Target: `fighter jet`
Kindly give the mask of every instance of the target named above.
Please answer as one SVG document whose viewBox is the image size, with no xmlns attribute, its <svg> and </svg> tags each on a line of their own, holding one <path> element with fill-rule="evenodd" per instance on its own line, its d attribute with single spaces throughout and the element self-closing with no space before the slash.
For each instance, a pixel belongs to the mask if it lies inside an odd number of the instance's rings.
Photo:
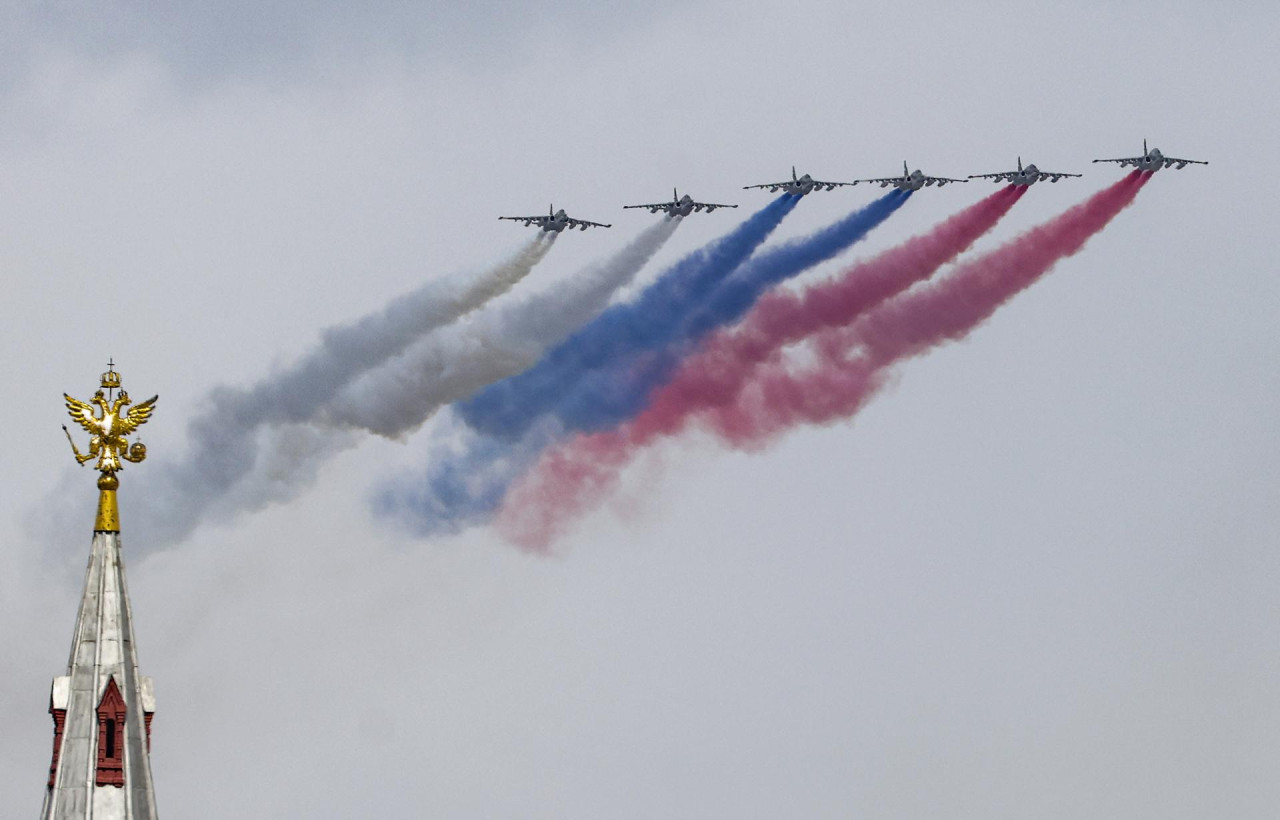
<svg viewBox="0 0 1280 820">
<path fill-rule="evenodd" d="M 1165 156 L 1156 148 L 1148 149 L 1146 140 L 1144 139 L 1142 156 L 1138 157 L 1107 159 L 1094 159 L 1093 163 L 1104 162 L 1116 162 L 1122 167 L 1132 166 L 1142 171 L 1153 172 L 1172 166 L 1181 169 L 1190 164 L 1209 164 L 1205 161 L 1179 159 Z"/>
<path fill-rule="evenodd" d="M 1039 170 L 1035 164 L 1030 164 L 1024 168 L 1019 157 L 1017 171 L 1010 171 L 976 175 L 970 175 L 968 179 L 990 179 L 995 183 L 1007 182 L 1017 186 L 1027 187 L 1039 181 L 1046 180 L 1055 183 L 1064 177 L 1080 177 L 1080 174 L 1076 174 L 1057 172 L 1047 172 Z"/>
<path fill-rule="evenodd" d="M 854 184 L 865 182 L 870 183 L 877 183 L 882 187 L 893 186 L 902 191 L 917 191 L 926 186 L 936 185 L 941 187 L 949 183 L 964 182 L 969 180 L 924 176 L 920 170 L 910 171 L 904 160 L 903 176 L 899 177 L 892 177 L 856 180 Z"/>
<path fill-rule="evenodd" d="M 803 196 L 815 190 L 833 190 L 837 187 L 853 185 L 855 183 L 837 182 L 827 182 L 814 180 L 808 173 L 797 178 L 795 166 L 792 168 L 792 180 L 772 183 L 744 186 L 744 189 L 761 188 L 767 188 L 770 193 L 782 190 L 789 194 L 797 196 Z"/>
<path fill-rule="evenodd" d="M 525 226 L 536 225 L 544 232 L 551 232 L 558 233 L 567 228 L 577 228 L 584 231 L 589 227 L 611 227 L 611 224 L 607 224 L 575 219 L 568 216 L 563 209 L 557 210 L 551 204 L 548 215 L 544 216 L 509 217 L 507 216 L 499 217 L 500 220 L 509 220 L 523 222 Z"/>
<path fill-rule="evenodd" d="M 673 198 L 671 202 L 624 206 L 624 209 L 641 208 L 648 209 L 650 213 L 655 213 L 665 210 L 668 216 L 672 217 L 679 216 L 687 216 L 694 212 L 699 212 L 705 210 L 708 214 L 719 208 L 734 208 L 738 206 L 712 203 L 703 203 L 695 202 L 689 195 L 679 196 L 677 190 L 673 187 Z"/>
</svg>

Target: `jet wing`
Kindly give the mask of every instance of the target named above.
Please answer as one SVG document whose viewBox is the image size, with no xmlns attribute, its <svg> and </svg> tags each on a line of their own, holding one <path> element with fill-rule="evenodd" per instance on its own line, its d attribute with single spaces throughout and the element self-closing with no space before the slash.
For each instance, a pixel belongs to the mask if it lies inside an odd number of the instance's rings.
<svg viewBox="0 0 1280 820">
<path fill-rule="evenodd" d="M 928 176 L 924 176 L 925 186 L 936 185 L 939 187 L 943 186 L 949 183 L 967 182 L 967 179 L 957 179 L 937 177 Z"/>
<path fill-rule="evenodd" d="M 1118 163 L 1122 168 L 1131 165 L 1136 166 L 1147 158 L 1143 157 L 1133 157 L 1131 158 L 1096 159 L 1092 161 L 1095 163 L 1104 163 L 1111 162 Z"/>
<path fill-rule="evenodd" d="M 899 176 L 900 177 L 878 178 L 862 179 L 856 180 L 851 184 L 855 185 L 861 183 L 879 184 L 882 188 L 892 184 L 908 181 L 908 178 Z"/>
<path fill-rule="evenodd" d="M 1002 172 L 974 175 L 969 175 L 969 179 L 990 179 L 997 183 L 1004 181 L 1013 182 L 1017 176 L 1017 172 L 1011 171 L 1009 172 Z"/>
<path fill-rule="evenodd" d="M 600 223 L 572 218 L 567 218 L 567 223 L 570 228 L 578 228 L 585 231 L 589 227 L 600 227 L 607 228 L 611 227 L 611 224 Z"/>
<path fill-rule="evenodd" d="M 1082 176 L 1081 174 L 1066 173 L 1060 172 L 1053 172 L 1039 171 L 1039 176 L 1037 177 L 1041 180 L 1047 180 L 1055 183 L 1063 178 L 1078 178 Z"/>
<path fill-rule="evenodd" d="M 538 215 L 536 216 L 500 216 L 499 220 L 507 220 L 523 222 L 526 225 L 536 224 L 543 225 L 549 218 L 544 215 Z"/>
<path fill-rule="evenodd" d="M 761 189 L 768 188 L 771 192 L 784 188 L 793 183 L 793 180 L 781 181 L 783 182 L 760 184 L 744 186 L 744 190 L 760 188 Z"/>
<path fill-rule="evenodd" d="M 664 209 L 670 207 L 673 203 L 668 202 L 666 203 L 653 203 L 647 204 L 622 206 L 626 209 L 649 209 L 653 210 L 658 209 Z"/>
<path fill-rule="evenodd" d="M 1179 169 L 1184 167 L 1188 164 L 1200 164 L 1207 165 L 1208 161 L 1200 161 L 1174 158 L 1165 156 L 1167 157 L 1163 157 L 1163 167 L 1168 168 L 1175 165 Z"/>
<path fill-rule="evenodd" d="M 704 210 L 709 213 L 718 208 L 738 208 L 736 204 L 703 203 L 702 203 L 694 202 L 694 211 Z"/>
</svg>

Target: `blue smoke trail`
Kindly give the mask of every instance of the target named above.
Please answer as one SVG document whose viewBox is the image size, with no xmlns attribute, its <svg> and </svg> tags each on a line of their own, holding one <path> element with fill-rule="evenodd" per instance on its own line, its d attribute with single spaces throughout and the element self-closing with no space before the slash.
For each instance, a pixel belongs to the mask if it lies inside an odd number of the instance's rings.
<svg viewBox="0 0 1280 820">
<path fill-rule="evenodd" d="M 533 464 L 543 450 L 569 432 L 596 430 L 612 426 L 644 409 L 651 391 L 665 382 L 682 357 L 710 332 L 738 320 L 770 287 L 842 252 L 888 218 L 908 199 L 911 193 L 894 191 L 813 235 L 784 244 L 747 261 L 698 302 L 687 306 L 680 316 L 665 315 L 652 319 L 662 327 L 622 325 L 631 334 L 625 343 L 612 346 L 612 360 L 599 359 L 596 368 L 556 384 L 557 391 L 541 403 L 541 418 L 506 415 L 509 426 L 497 426 L 498 435 L 466 436 L 461 450 L 433 452 L 425 482 L 400 480 L 385 485 L 373 501 L 377 512 L 395 514 L 422 535 L 454 532 L 489 521 L 502 502 L 510 485 Z M 456 406 L 464 420 L 476 427 L 464 408 Z M 480 418 L 500 419 L 496 414 Z"/>
<path fill-rule="evenodd" d="M 454 415 L 442 423 L 431 452 L 425 477 L 418 471 L 385 481 L 373 494 L 371 503 L 375 516 L 396 518 L 416 535 L 426 537 L 460 532 L 470 527 L 487 523 L 501 505 L 511 484 L 533 466 L 542 452 L 564 436 L 550 420 L 531 426 L 517 443 L 475 434 Z"/>
<path fill-rule="evenodd" d="M 643 411 L 653 390 L 666 383 L 677 365 L 711 332 L 739 320 L 767 290 L 815 265 L 833 258 L 864 237 L 905 203 L 912 193 L 895 190 L 811 236 L 797 239 L 754 256 L 724 281 L 696 311 L 690 314 L 670 343 L 616 366 L 588 373 L 552 411 L 568 432 L 591 432 L 611 428 Z"/>
<path fill-rule="evenodd" d="M 490 386 L 468 400 L 456 405 L 459 414 L 474 430 L 512 441 L 520 437 L 535 420 L 554 408 L 583 374 L 621 359 L 666 345 L 679 331 L 691 307 L 699 304 L 767 238 L 800 198 L 784 194 L 744 222 L 731 233 L 686 256 L 658 278 L 633 301 L 611 307 L 553 349 L 529 371 Z"/>
</svg>

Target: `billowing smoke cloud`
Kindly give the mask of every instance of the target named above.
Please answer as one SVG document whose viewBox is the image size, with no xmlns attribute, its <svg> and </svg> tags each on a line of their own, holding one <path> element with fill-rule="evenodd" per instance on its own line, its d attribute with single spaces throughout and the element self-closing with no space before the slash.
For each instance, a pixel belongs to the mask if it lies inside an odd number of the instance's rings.
<svg viewBox="0 0 1280 820">
<path fill-rule="evenodd" d="M 795 197 L 781 197 L 726 238 L 681 262 L 657 282 L 661 298 L 643 294 L 637 302 L 606 313 L 522 376 L 496 384 L 457 407 L 462 420 L 487 434 L 446 442 L 434 451 L 425 479 L 407 477 L 387 485 L 375 500 L 379 511 L 398 515 L 413 529 L 423 533 L 452 532 L 490 520 L 511 482 L 535 462 L 542 450 L 571 433 L 614 425 L 643 410 L 652 392 L 669 378 L 678 364 L 709 332 L 738 320 L 768 288 L 842 252 L 895 212 L 910 196 L 896 190 L 818 232 L 752 256 L 726 276 L 722 269 L 715 278 L 705 273 L 711 260 L 720 269 L 733 258 L 723 251 L 729 246 L 740 260 L 749 249 L 743 237 L 756 237 L 753 246 L 764 240 L 761 216 L 770 215 L 775 226 L 783 213 L 770 214 L 779 203 L 794 204 Z"/>
<path fill-rule="evenodd" d="M 796 425 L 829 423 L 852 415 L 885 383 L 889 366 L 965 335 L 986 321 L 999 307 L 1048 272 L 1059 260 L 1076 253 L 1135 198 L 1148 176 L 1136 172 L 1052 220 L 1025 233 L 996 250 L 961 265 L 940 281 L 905 292 L 868 310 L 844 327 L 822 316 L 822 300 L 799 299 L 810 311 L 789 315 L 791 308 L 770 307 L 768 316 L 753 317 L 745 325 L 775 340 L 794 340 L 803 328 L 812 335 L 812 362 L 797 369 L 780 356 L 777 344 L 753 345 L 751 338 L 725 343 L 731 368 L 742 360 L 735 355 L 754 348 L 758 357 L 744 385 L 734 373 L 720 382 L 707 360 L 689 362 L 700 371 L 683 381 L 681 373 L 645 413 L 617 430 L 578 437 L 545 455 L 506 497 L 497 525 L 506 536 L 526 549 L 544 552 L 573 518 L 594 506 L 615 486 L 620 471 L 642 447 L 686 427 L 694 419 L 733 448 L 759 448 Z"/>
<path fill-rule="evenodd" d="M 329 397 L 372 369 L 401 353 L 420 337 L 452 323 L 514 287 L 543 258 L 554 242 L 554 235 L 539 235 L 501 264 L 481 274 L 456 275 L 427 284 L 394 300 L 383 310 L 346 325 L 324 331 L 319 345 L 295 364 L 248 388 L 219 388 L 212 391 L 203 412 L 188 424 L 189 451 L 183 459 L 159 464 L 139 472 L 137 498 L 148 510 L 136 519 L 155 530 L 141 533 L 140 542 L 162 546 L 181 540 L 208 514 L 231 515 L 249 505 L 261 506 L 289 495 L 287 488 L 297 485 L 303 462 L 322 460 L 334 447 L 341 448 L 341 437 L 327 436 L 320 442 L 312 431 L 281 428 L 314 422 Z M 303 442 L 315 444 L 315 453 Z"/>
</svg>

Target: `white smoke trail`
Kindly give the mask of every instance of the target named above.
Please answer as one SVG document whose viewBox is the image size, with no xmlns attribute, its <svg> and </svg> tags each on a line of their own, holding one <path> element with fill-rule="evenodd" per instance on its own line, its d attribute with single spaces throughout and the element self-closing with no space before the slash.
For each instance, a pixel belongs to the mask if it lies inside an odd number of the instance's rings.
<svg viewBox="0 0 1280 820">
<path fill-rule="evenodd" d="M 387 437 L 398 437 L 418 427 L 440 407 L 470 396 L 484 386 L 529 369 L 549 349 L 602 311 L 614 293 L 632 279 L 671 236 L 681 218 L 665 218 L 642 233 L 617 255 L 549 290 L 518 302 L 496 305 L 467 321 L 428 335 L 378 369 L 370 371 L 336 395 L 316 418 L 316 423 L 328 426 L 362 429 Z"/>
<path fill-rule="evenodd" d="M 241 427 L 270 423 L 308 421 L 331 395 L 368 370 L 398 354 L 423 335 L 455 321 L 507 291 L 529 274 L 554 243 L 555 235 L 541 233 L 509 259 L 482 274 L 456 275 L 428 284 L 398 298 L 381 311 L 350 324 L 324 330 L 319 346 L 296 364 L 245 389 L 224 389 L 216 392 L 210 414 L 225 418 L 230 414 Z M 191 426 L 204 426 L 204 419 L 196 419 Z"/>
<path fill-rule="evenodd" d="M 510 258 L 480 274 L 455 275 L 428 283 L 394 300 L 382 310 L 354 322 L 323 331 L 320 343 L 297 363 L 247 388 L 220 387 L 211 392 L 202 412 L 187 425 L 188 452 L 182 458 L 147 465 L 130 484 L 131 530 L 141 543 L 157 548 L 185 538 L 201 521 L 214 516 L 223 518 L 293 497 L 328 456 L 351 445 L 354 435 L 319 434 L 307 426 L 328 397 L 366 372 L 401 353 L 423 335 L 446 327 L 517 285 L 546 254 L 554 242 L 554 235 L 539 234 Z M 51 515 L 36 514 L 34 520 L 48 520 Z M 53 510 L 57 505 L 52 499 L 45 506 Z"/>
</svg>

